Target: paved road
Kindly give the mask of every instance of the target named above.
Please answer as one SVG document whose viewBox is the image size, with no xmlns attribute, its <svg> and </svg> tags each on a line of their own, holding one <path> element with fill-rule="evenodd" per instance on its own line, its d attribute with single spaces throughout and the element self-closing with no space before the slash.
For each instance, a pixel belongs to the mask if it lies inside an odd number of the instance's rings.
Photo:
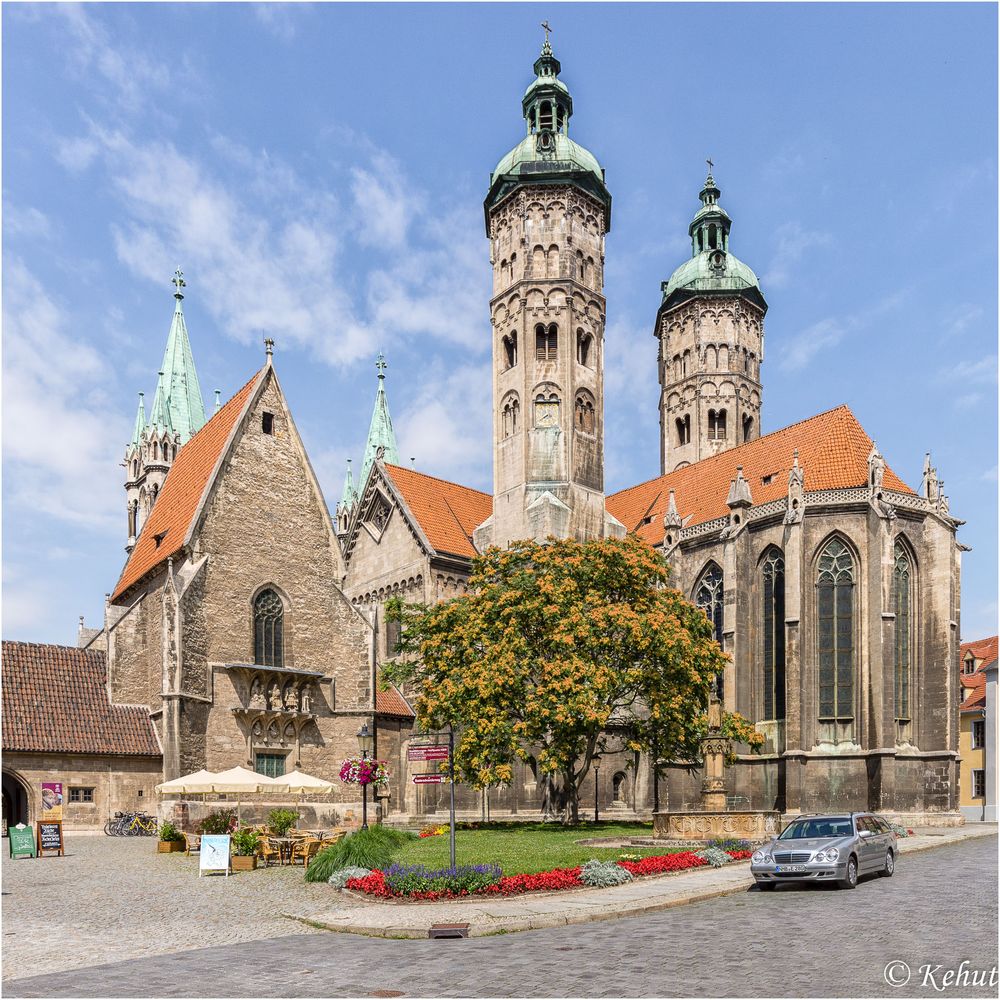
<svg viewBox="0 0 1000 1000">
<path fill-rule="evenodd" d="M 920 969 L 928 965 L 938 986 L 949 969 L 995 970 L 997 962 L 997 839 L 992 837 L 942 847 L 902 858 L 894 879 L 866 878 L 854 892 L 785 886 L 770 895 L 753 891 L 635 918 L 470 940 L 396 941 L 337 934 L 296 935 L 173 954 L 5 982 L 6 997 L 69 996 L 410 996 L 942 996 L 997 996 L 997 985 L 973 986 L 970 980 L 938 991 Z M 912 970 L 910 982 L 898 990 L 886 984 L 883 971 L 889 962 L 907 962 Z"/>
</svg>

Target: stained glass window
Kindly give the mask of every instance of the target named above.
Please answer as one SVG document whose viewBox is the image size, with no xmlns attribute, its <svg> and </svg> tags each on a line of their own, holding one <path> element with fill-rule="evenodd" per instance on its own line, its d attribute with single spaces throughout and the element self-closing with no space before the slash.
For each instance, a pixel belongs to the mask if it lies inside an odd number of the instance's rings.
<svg viewBox="0 0 1000 1000">
<path fill-rule="evenodd" d="M 898 540 L 894 547 L 894 561 L 893 580 L 896 639 L 895 650 L 894 677 L 895 717 L 897 721 L 908 721 L 910 717 L 909 696 L 910 692 L 911 640 L 911 586 L 912 572 L 910 558 L 905 547 Z"/>
<path fill-rule="evenodd" d="M 853 699 L 854 661 L 854 563 L 850 552 L 840 539 L 834 537 L 826 545 L 819 559 L 817 583 L 818 599 L 819 715 L 821 719 L 840 722 L 851 721 L 854 715 Z"/>
<path fill-rule="evenodd" d="M 719 566 L 713 563 L 702 573 L 694 593 L 694 603 L 705 612 L 713 627 L 713 636 L 721 646 L 723 639 L 723 575 Z M 723 674 L 719 673 L 717 680 L 717 691 L 719 699 L 723 700 Z"/>
<path fill-rule="evenodd" d="M 763 606 L 762 610 L 763 652 L 763 719 L 783 719 L 785 715 L 785 693 L 784 564 L 782 554 L 776 549 L 769 552 L 762 566 L 762 590 Z"/>
</svg>

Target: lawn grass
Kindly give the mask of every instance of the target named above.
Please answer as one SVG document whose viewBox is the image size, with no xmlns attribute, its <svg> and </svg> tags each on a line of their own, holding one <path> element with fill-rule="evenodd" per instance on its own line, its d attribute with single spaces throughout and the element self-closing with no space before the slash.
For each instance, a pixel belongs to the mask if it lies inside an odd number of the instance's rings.
<svg viewBox="0 0 1000 1000">
<path fill-rule="evenodd" d="M 595 837 L 646 837 L 652 834 L 652 824 L 589 823 L 568 827 L 552 823 L 496 823 L 477 829 L 457 829 L 456 834 L 456 861 L 459 865 L 497 862 L 502 867 L 504 875 L 527 874 L 581 865 L 592 858 L 615 861 L 623 851 L 643 856 L 675 853 L 662 847 L 599 848 L 579 845 L 573 841 Z M 447 834 L 408 842 L 393 857 L 393 861 L 404 864 L 424 864 L 429 867 L 444 868 L 449 866 L 449 839 Z"/>
</svg>

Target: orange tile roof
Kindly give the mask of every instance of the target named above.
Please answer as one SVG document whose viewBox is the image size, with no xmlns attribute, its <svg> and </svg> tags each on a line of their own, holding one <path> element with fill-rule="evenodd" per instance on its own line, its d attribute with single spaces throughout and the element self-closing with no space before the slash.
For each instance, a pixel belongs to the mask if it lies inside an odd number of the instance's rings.
<svg viewBox="0 0 1000 1000">
<path fill-rule="evenodd" d="M 678 510 L 686 528 L 728 515 L 727 495 L 738 466 L 742 466 L 755 506 L 787 496 L 788 473 L 793 463 L 793 452 L 798 449 L 806 491 L 864 486 L 868 478 L 868 457 L 873 443 L 849 408 L 845 404 L 668 474 L 608 496 L 606 509 L 630 530 L 634 530 L 650 544 L 660 544 L 664 534 L 663 517 L 667 508 L 670 488 L 674 490 Z M 908 493 L 914 492 L 887 466 L 883 481 L 886 489 Z M 772 477 L 766 485 L 764 477 Z"/>
<path fill-rule="evenodd" d="M 189 527 L 198 509 L 206 487 L 232 431 L 263 371 L 258 373 L 234 396 L 181 448 L 125 566 L 111 600 L 116 600 L 148 573 L 182 550 Z"/>
<path fill-rule="evenodd" d="M 990 662 L 998 658 L 998 636 L 993 636 L 960 644 L 960 656 L 963 660 L 970 651 L 975 659 Z"/>
<path fill-rule="evenodd" d="M 473 558 L 476 554 L 471 538 L 474 530 L 492 514 L 492 497 L 480 491 L 395 465 L 386 465 L 385 469 L 402 496 L 430 543 L 437 552 Z"/>
<path fill-rule="evenodd" d="M 414 718 L 415 714 L 412 708 L 394 685 L 390 685 L 387 689 L 376 688 L 376 710 L 377 714 L 409 718 Z"/>
<path fill-rule="evenodd" d="M 985 706 L 985 697 L 986 677 L 983 669 L 997 660 L 998 650 L 998 636 L 960 644 L 960 686 L 967 692 L 960 706 L 961 711 L 977 710 Z M 978 664 L 974 672 L 970 674 L 961 673 L 965 658 L 970 651 Z"/>
<path fill-rule="evenodd" d="M 161 752 L 148 710 L 142 707 L 111 704 L 108 696 L 106 657 L 104 651 L 54 645 L 5 641 L 2 645 L 2 667 L 3 751 L 159 756 Z"/>
</svg>

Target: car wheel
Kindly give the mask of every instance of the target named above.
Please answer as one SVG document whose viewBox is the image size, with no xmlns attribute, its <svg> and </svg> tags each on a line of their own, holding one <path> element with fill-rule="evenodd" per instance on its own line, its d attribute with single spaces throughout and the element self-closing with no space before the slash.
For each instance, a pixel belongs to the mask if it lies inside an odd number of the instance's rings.
<svg viewBox="0 0 1000 1000">
<path fill-rule="evenodd" d="M 891 849 L 887 851 L 884 867 L 880 874 L 884 877 L 891 877 L 894 872 L 894 855 Z"/>
<path fill-rule="evenodd" d="M 758 882 L 757 886 L 760 891 L 773 891 L 776 887 L 776 882 Z"/>
<path fill-rule="evenodd" d="M 857 860 L 853 855 L 849 858 L 847 866 L 846 877 L 839 883 L 841 888 L 853 890 L 857 886 L 858 876 Z"/>
</svg>

